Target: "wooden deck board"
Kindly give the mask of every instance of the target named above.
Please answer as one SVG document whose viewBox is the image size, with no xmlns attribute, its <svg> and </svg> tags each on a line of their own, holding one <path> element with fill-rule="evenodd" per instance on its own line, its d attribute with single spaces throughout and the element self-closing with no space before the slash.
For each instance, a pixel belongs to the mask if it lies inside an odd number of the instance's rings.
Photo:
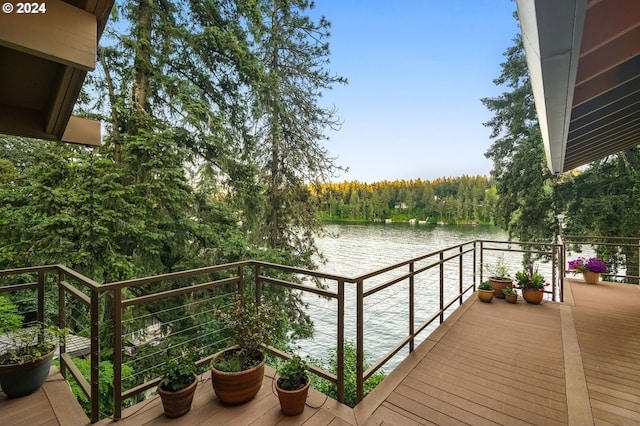
<svg viewBox="0 0 640 426">
<path fill-rule="evenodd" d="M 82 425 L 87 423 L 88 418 L 79 404 L 69 404 L 69 396 L 73 397 L 69 384 L 55 368 L 52 375 L 51 373 L 42 388 L 55 415 L 60 425 Z"/>
<path fill-rule="evenodd" d="M 531 417 L 531 413 L 540 414 L 540 408 L 537 404 L 520 401 L 516 404 L 512 403 L 513 395 L 520 395 L 524 392 L 503 388 L 501 392 L 487 387 L 490 383 L 481 381 L 473 382 L 460 377 L 446 374 L 440 374 L 432 370 L 431 373 L 427 373 L 422 376 L 412 375 L 413 378 L 418 377 L 424 378 L 420 386 L 430 385 L 451 394 L 447 400 L 456 405 L 461 409 L 470 410 L 502 424 L 530 424 L 524 421 Z M 546 411 L 550 413 L 549 417 L 558 418 L 566 418 L 566 405 L 551 399 L 546 400 L 551 404 Z M 412 385 L 408 377 L 406 383 Z M 496 398 L 501 394 L 504 399 Z"/>
<path fill-rule="evenodd" d="M 509 415 L 504 414 L 509 411 L 508 405 L 504 402 L 493 406 L 480 388 L 479 393 L 469 390 L 464 389 L 456 384 L 445 379 L 437 379 L 430 377 L 428 381 L 406 380 L 405 382 L 408 386 L 412 386 L 417 392 L 424 388 L 426 383 L 433 385 L 430 391 L 431 395 L 451 405 L 456 410 L 460 410 L 478 415 L 478 419 L 471 423 L 476 424 L 492 419 L 488 424 L 495 422 L 502 424 L 510 423 L 511 425 L 523 424 L 515 420 Z"/>
<path fill-rule="evenodd" d="M 534 306 L 522 302 L 512 305 L 500 300 L 485 304 L 469 300 L 470 306 L 463 317 L 443 335 L 437 343 L 390 394 L 386 401 L 396 401 L 396 405 L 408 402 L 409 398 L 397 399 L 394 394 L 408 396 L 407 387 L 419 396 L 401 408 L 415 414 L 417 409 L 414 405 L 418 400 L 429 406 L 435 406 L 452 418 L 448 420 L 472 424 L 568 424 L 566 404 L 562 336 L 559 305 L 550 303 Z M 383 413 L 374 412 L 374 416 L 385 419 Z M 536 395 L 527 401 L 522 395 Z M 426 396 L 435 397 L 436 401 Z"/>
<path fill-rule="evenodd" d="M 640 292 L 637 286 L 603 283 L 593 286 L 575 281 L 572 289 L 575 301 L 573 312 L 583 360 L 585 375 L 589 391 L 594 420 L 598 423 L 627 424 L 640 424 L 640 373 L 637 368 L 640 357 Z"/>
<path fill-rule="evenodd" d="M 620 425 L 637 425 L 639 422 L 636 420 L 630 419 L 607 410 L 603 410 L 597 407 L 593 407 L 593 413 L 594 419 L 611 424 Z"/>
<path fill-rule="evenodd" d="M 51 367 L 49 376 L 41 388 L 35 392 L 25 397 L 14 399 L 7 398 L 5 394 L 0 391 L 0 425 L 22 426 L 47 425 L 88 425 L 89 420 L 73 395 L 69 386 L 62 376 L 55 367 Z"/>
<path fill-rule="evenodd" d="M 303 424 L 306 426 L 325 426 L 330 424 L 336 417 L 326 410 L 316 410 L 310 418 L 306 419 Z M 294 424 L 292 420 L 289 424 Z"/>
<path fill-rule="evenodd" d="M 556 377 L 546 376 L 549 380 L 542 379 L 540 370 L 520 369 L 509 365 L 507 361 L 495 360 L 490 363 L 486 362 L 481 362 L 469 356 L 464 360 L 457 358 L 455 365 L 447 365 L 443 363 L 450 361 L 449 354 L 434 354 L 429 360 L 434 364 L 430 365 L 426 362 L 421 364 L 428 369 L 449 369 L 454 379 L 459 383 L 477 384 L 489 391 L 502 392 L 526 392 L 542 396 L 548 396 L 553 393 L 564 393 L 564 380 Z"/>
<path fill-rule="evenodd" d="M 618 398 L 613 395 L 609 394 L 608 392 L 604 393 L 599 392 L 593 389 L 590 389 L 590 395 L 592 400 L 597 401 L 608 404 L 616 405 L 619 407 L 627 409 L 633 411 L 638 412 L 639 406 L 637 400 L 631 401 L 622 398 Z"/>
<path fill-rule="evenodd" d="M 368 426 L 379 426 L 387 424 L 394 424 L 410 426 L 427 425 L 434 425 L 434 423 L 427 422 L 423 419 L 421 419 L 411 413 L 403 412 L 405 413 L 400 413 L 394 410 L 395 407 L 385 402 L 379 409 L 377 415 L 370 416 L 363 425 Z"/>
<path fill-rule="evenodd" d="M 410 395 L 408 396 L 400 392 L 395 392 L 386 399 L 388 403 L 395 406 L 393 410 L 402 413 L 403 411 L 419 418 L 421 422 L 428 422 L 441 425 L 460 425 L 469 424 L 462 421 L 460 421 L 438 410 L 439 407 L 434 407 L 429 404 L 425 404 L 423 400 L 416 400 L 415 395 Z"/>
</svg>

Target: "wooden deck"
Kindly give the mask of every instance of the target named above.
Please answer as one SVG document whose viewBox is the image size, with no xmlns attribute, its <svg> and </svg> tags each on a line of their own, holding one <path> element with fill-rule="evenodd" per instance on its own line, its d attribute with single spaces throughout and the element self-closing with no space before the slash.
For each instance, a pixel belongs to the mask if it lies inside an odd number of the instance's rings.
<svg viewBox="0 0 640 426">
<path fill-rule="evenodd" d="M 440 327 L 373 392 L 354 411 L 359 424 L 373 425 L 462 424 L 485 425 L 502 424 L 577 425 L 640 424 L 640 374 L 637 368 L 640 357 L 640 290 L 638 286 L 610 284 L 587 285 L 580 280 L 566 279 L 565 304 L 546 302 L 540 305 L 529 305 L 521 300 L 514 306 L 496 298 L 490 305 L 470 300 Z"/>
<path fill-rule="evenodd" d="M 316 392 L 311 394 L 303 415 L 291 418 L 280 415 L 277 397 L 271 392 L 271 381 L 268 377 L 256 399 L 240 407 L 224 407 L 216 399 L 209 381 L 200 384 L 191 411 L 180 419 L 169 420 L 163 416 L 160 401 L 155 398 L 125 410 L 122 421 L 103 420 L 99 425 L 220 424 L 250 425 L 341 425 L 502 424 L 577 425 L 640 424 L 640 373 L 637 367 L 640 360 L 640 290 L 637 286 L 610 284 L 587 285 L 578 280 L 566 279 L 565 304 L 546 302 L 540 305 L 529 305 L 521 300 L 515 305 L 496 299 L 490 304 L 481 303 L 472 298 L 450 317 L 372 393 L 353 410 Z M 55 401 L 70 393 L 61 392 L 52 400 L 48 386 L 66 384 L 53 376 L 48 384 L 34 395 L 18 400 L 8 400 L 0 394 L 0 425 L 58 425 L 88 424 L 86 418 L 61 418 L 61 410 L 77 412 L 75 402 L 69 399 L 64 406 Z"/>
<path fill-rule="evenodd" d="M 42 387 L 33 394 L 17 399 L 8 399 L 4 393 L 0 391 L 0 425 L 7 426 L 27 426 L 84 425 L 88 424 L 89 420 L 73 395 L 68 384 L 56 368 L 52 367 L 48 378 Z"/>
<path fill-rule="evenodd" d="M 640 424 L 640 371 L 638 367 L 640 363 L 640 289 L 635 286 L 619 286 L 608 284 L 595 286 L 573 285 L 574 304 L 572 311 L 581 352 L 583 369 L 590 400 L 591 410 L 595 424 Z"/>
</svg>

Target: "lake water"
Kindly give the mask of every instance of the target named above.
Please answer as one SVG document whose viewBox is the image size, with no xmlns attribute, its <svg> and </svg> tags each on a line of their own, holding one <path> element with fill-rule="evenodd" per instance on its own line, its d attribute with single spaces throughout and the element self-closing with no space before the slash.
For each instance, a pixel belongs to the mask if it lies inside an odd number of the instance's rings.
<svg viewBox="0 0 640 426">
<path fill-rule="evenodd" d="M 363 224 L 327 224 L 325 228 L 331 234 L 318 240 L 319 248 L 328 262 L 320 267 L 320 271 L 351 277 L 377 270 L 395 263 L 450 246 L 477 239 L 494 240 L 507 240 L 507 233 L 498 228 L 489 226 L 458 226 L 412 225 L 405 223 L 386 224 L 382 223 Z M 365 303 L 365 354 L 370 364 L 393 347 L 407 334 L 408 314 L 407 285 L 399 285 L 374 296 Z M 328 362 L 329 355 L 336 350 L 336 303 L 314 295 L 305 295 L 304 300 L 309 306 L 308 311 L 314 321 L 314 339 L 300 341 L 301 353 Z M 345 296 L 345 337 L 355 343 L 355 288 L 349 287 Z M 416 293 L 416 298 L 425 298 L 433 302 L 431 311 L 437 310 L 439 297 L 437 287 L 432 285 Z M 409 352 L 405 351 L 399 353 L 384 369 L 388 372 L 398 364 Z M 433 313 L 426 310 L 416 312 L 416 318 L 425 318 Z M 428 335 L 428 331 L 422 335 L 421 341 Z M 438 282 L 436 277 L 430 282 Z M 431 331 L 438 325 L 433 324 Z"/>
</svg>

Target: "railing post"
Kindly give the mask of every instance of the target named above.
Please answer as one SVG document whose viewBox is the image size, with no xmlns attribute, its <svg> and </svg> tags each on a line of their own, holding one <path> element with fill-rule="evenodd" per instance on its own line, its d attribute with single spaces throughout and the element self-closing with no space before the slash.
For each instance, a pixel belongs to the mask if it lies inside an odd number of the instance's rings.
<svg viewBox="0 0 640 426">
<path fill-rule="evenodd" d="M 440 286 L 439 295 L 439 299 L 440 303 L 439 305 L 440 313 L 439 318 L 440 316 L 440 324 L 442 324 L 444 320 L 444 311 L 443 313 L 444 305 L 444 252 L 440 251 L 439 256 L 440 263 L 439 268 L 439 288 Z"/>
<path fill-rule="evenodd" d="M 255 272 L 256 273 L 255 278 L 255 298 L 256 306 L 259 306 L 261 301 L 262 289 L 262 282 L 260 278 L 261 270 L 261 269 L 260 265 L 256 265 Z"/>
<path fill-rule="evenodd" d="M 461 306 L 463 301 L 462 293 L 463 291 L 463 245 L 460 245 L 459 248 L 459 296 L 459 306 Z"/>
<path fill-rule="evenodd" d="M 338 315 L 337 322 L 337 345 L 336 349 L 337 353 L 337 398 L 339 402 L 344 402 L 345 381 L 344 366 L 344 353 L 345 319 L 345 295 L 344 293 L 345 289 L 344 280 L 340 279 L 338 281 L 337 314 Z"/>
<path fill-rule="evenodd" d="M 65 273 L 62 270 L 58 269 L 58 326 L 61 328 L 66 328 L 66 310 L 65 295 L 65 291 L 61 283 L 65 281 L 66 277 Z M 60 372 L 63 377 L 66 378 L 66 365 L 61 355 L 60 359 Z M 66 337 L 64 340 L 64 345 L 60 345 L 60 354 L 66 353 Z"/>
<path fill-rule="evenodd" d="M 245 285 L 244 278 L 243 270 L 244 270 L 243 266 L 238 266 L 238 272 L 237 272 L 239 280 L 238 283 L 238 291 L 241 296 L 244 295 L 244 289 Z M 259 267 L 256 267 L 256 275 L 257 277 L 259 271 Z"/>
<path fill-rule="evenodd" d="M 553 246 L 551 246 L 552 268 L 551 266 L 552 274 L 552 301 L 556 302 L 556 291 L 557 275 L 559 271 L 559 267 L 558 258 L 559 257 L 558 250 Z"/>
<path fill-rule="evenodd" d="M 472 267 L 473 273 L 473 290 L 476 291 L 477 280 L 477 242 L 475 239 L 473 242 L 473 269 Z"/>
<path fill-rule="evenodd" d="M 38 270 L 38 292 L 37 315 L 38 321 L 40 324 L 44 324 L 45 316 L 45 272 L 42 270 Z"/>
<path fill-rule="evenodd" d="M 415 279 L 413 274 L 415 270 L 415 263 L 411 262 L 409 265 L 409 270 L 411 274 L 409 281 L 409 334 L 411 337 L 409 344 L 409 352 L 413 352 L 415 345 L 415 326 L 414 328 L 415 320 L 415 296 L 414 291 L 415 283 Z"/>
<path fill-rule="evenodd" d="M 482 283 L 483 281 L 483 264 L 484 266 L 483 260 L 483 256 L 484 252 L 483 247 L 483 241 L 480 241 L 480 278 L 479 282 Z M 475 257 L 475 253 L 474 251 L 474 255 Z"/>
<path fill-rule="evenodd" d="M 357 283 L 357 294 L 356 298 L 357 312 L 357 335 L 356 384 L 356 404 L 363 400 L 363 377 L 364 367 L 363 369 L 364 361 L 364 316 L 363 285 L 363 281 L 359 280 Z"/>
<path fill-rule="evenodd" d="M 122 411 L 122 332 L 122 289 L 119 287 L 114 290 L 113 326 L 114 342 L 114 390 L 114 420 L 118 420 L 121 419 Z"/>
<path fill-rule="evenodd" d="M 562 240 L 562 245 L 560 248 L 560 259 L 559 261 L 561 266 L 560 267 L 560 302 L 564 302 L 564 280 L 565 276 L 566 254 L 566 247 L 564 243 L 564 240 Z"/>
<path fill-rule="evenodd" d="M 90 355 L 91 381 L 91 392 L 90 396 L 91 414 L 91 422 L 95 423 L 99 421 L 99 405 L 100 401 L 99 394 L 99 366 L 100 358 L 99 353 L 100 349 L 99 334 L 99 292 L 92 288 L 91 295 L 90 321 L 91 327 Z"/>
</svg>

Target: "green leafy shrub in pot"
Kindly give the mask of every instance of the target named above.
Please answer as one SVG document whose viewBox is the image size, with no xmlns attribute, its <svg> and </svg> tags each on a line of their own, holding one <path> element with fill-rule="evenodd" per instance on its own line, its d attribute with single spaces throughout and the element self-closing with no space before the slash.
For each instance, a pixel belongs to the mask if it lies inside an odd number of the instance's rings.
<svg viewBox="0 0 640 426">
<path fill-rule="evenodd" d="M 478 287 L 479 290 L 486 290 L 493 291 L 493 288 L 490 282 L 488 281 L 484 281 L 486 282 L 482 282 Z"/>
<path fill-rule="evenodd" d="M 215 359 L 213 365 L 216 369 L 226 372 L 238 372 L 254 367 L 261 362 L 263 358 L 261 346 L 273 344 L 275 326 L 281 315 L 280 309 L 274 304 L 270 302 L 266 302 L 259 305 L 248 302 L 241 296 L 235 296 L 230 309 L 216 309 L 216 315 L 230 333 L 231 338 L 237 346 L 237 350 L 229 351 Z"/>
<path fill-rule="evenodd" d="M 501 281 L 504 280 L 512 280 L 508 272 L 508 268 L 504 260 L 504 256 L 499 256 L 496 261 L 496 263 L 492 265 L 490 264 L 485 265 L 485 270 L 488 272 L 489 278 Z"/>
<path fill-rule="evenodd" d="M 70 331 L 67 329 L 61 329 L 57 327 L 46 327 L 40 323 L 35 323 L 23 328 L 23 316 L 18 313 L 16 305 L 8 298 L 4 296 L 0 296 L 0 335 L 7 335 L 7 340 L 4 351 L 0 355 L 0 365 L 5 365 L 24 364 L 32 362 L 51 352 Z"/>
<path fill-rule="evenodd" d="M 232 304 L 225 309 L 216 309 L 217 318 L 224 324 L 229 337 L 234 341 L 236 345 L 214 355 L 211 364 L 212 385 L 219 400 L 225 405 L 240 405 L 252 399 L 257 394 L 261 387 L 264 374 L 265 356 L 261 345 L 270 345 L 276 338 L 278 329 L 276 326 L 283 313 L 275 304 L 268 302 L 260 304 L 247 302 L 242 296 L 236 296 Z"/>
<path fill-rule="evenodd" d="M 501 291 L 506 295 L 517 295 L 516 291 L 511 287 L 506 287 Z"/>
<path fill-rule="evenodd" d="M 277 370 L 278 375 L 279 377 L 277 382 L 279 387 L 286 390 L 293 390 L 300 389 L 305 386 L 308 380 L 307 372 L 308 370 L 308 366 L 299 355 L 294 355 L 292 358 L 284 362 Z"/>
<path fill-rule="evenodd" d="M 164 373 L 160 386 L 165 390 L 174 392 L 187 387 L 193 383 L 198 373 L 195 363 L 191 357 L 171 359 L 165 364 Z"/>
</svg>

